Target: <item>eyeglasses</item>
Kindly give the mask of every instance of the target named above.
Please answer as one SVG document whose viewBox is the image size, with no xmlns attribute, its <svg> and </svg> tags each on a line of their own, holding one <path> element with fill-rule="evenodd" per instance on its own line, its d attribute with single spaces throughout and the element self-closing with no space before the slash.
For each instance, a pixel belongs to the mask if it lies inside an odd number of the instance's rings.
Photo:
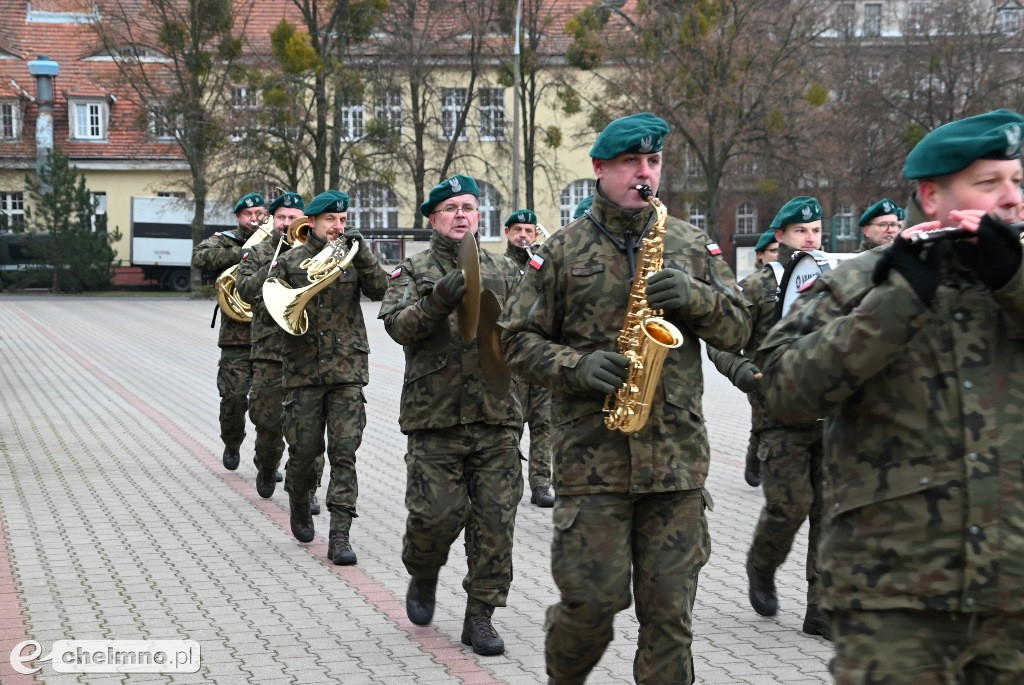
<svg viewBox="0 0 1024 685">
<path fill-rule="evenodd" d="M 465 214 L 469 214 L 478 211 L 478 207 L 471 205 L 447 205 L 439 209 L 435 210 L 435 212 L 439 212 L 450 215 L 454 215 L 461 211 Z"/>
<path fill-rule="evenodd" d="M 901 225 L 897 222 L 887 222 L 883 223 L 872 223 L 867 225 L 880 228 L 884 230 L 894 229 L 898 229 Z"/>
</svg>

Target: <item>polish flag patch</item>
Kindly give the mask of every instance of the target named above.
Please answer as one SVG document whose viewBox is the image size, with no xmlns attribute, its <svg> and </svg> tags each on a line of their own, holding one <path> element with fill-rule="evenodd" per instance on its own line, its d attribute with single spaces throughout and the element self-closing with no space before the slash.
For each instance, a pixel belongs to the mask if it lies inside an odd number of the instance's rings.
<svg viewBox="0 0 1024 685">
<path fill-rule="evenodd" d="M 394 279 L 400 276 L 402 272 L 402 270 L 400 266 L 394 269 L 390 274 L 390 279 Z"/>
<path fill-rule="evenodd" d="M 543 258 L 537 254 L 533 254 L 533 255 L 529 261 L 529 266 L 535 269 L 539 270 L 542 266 L 544 262 Z"/>
<path fill-rule="evenodd" d="M 706 248 L 710 254 L 714 256 L 718 256 L 722 254 L 722 250 L 717 243 L 711 243 L 706 245 Z"/>
<path fill-rule="evenodd" d="M 803 293 L 809 289 L 814 283 L 817 277 L 816 275 L 810 277 L 807 281 L 798 288 L 797 293 Z"/>
<path fill-rule="evenodd" d="M 242 259 L 245 260 L 249 258 L 250 254 L 247 250 L 242 256 Z"/>
</svg>

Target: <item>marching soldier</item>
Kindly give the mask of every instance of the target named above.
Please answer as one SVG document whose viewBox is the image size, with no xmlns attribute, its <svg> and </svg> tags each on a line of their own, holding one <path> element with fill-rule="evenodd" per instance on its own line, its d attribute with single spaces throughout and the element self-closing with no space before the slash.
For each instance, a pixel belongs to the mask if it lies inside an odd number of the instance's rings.
<svg viewBox="0 0 1024 685">
<path fill-rule="evenodd" d="M 741 355 L 708 348 L 708 354 L 718 369 L 747 395 L 755 409 L 752 413 L 752 431 L 759 435 L 757 456 L 765 502 L 756 525 L 746 564 L 749 586 L 749 602 L 760 616 L 775 616 L 778 606 L 774 576 L 777 568 L 784 562 L 804 521 L 809 520 L 808 550 L 805 571 L 807 582 L 807 603 L 802 630 L 808 634 L 829 638 L 829 623 L 818 606 L 816 552 L 821 520 L 821 429 L 818 421 L 784 422 L 765 410 L 763 395 L 760 390 L 760 371 L 751 358 L 776 321 L 776 309 L 781 268 L 788 265 L 795 251 L 819 249 L 821 245 L 822 207 L 816 198 L 799 196 L 787 201 L 769 226 L 780 246 L 778 263 L 753 273 L 742 282 L 744 295 L 753 306 L 754 329 Z"/>
<path fill-rule="evenodd" d="M 317 460 L 325 449 L 331 467 L 326 502 L 330 517 L 328 557 L 335 565 L 352 565 L 358 561 L 350 541 L 351 520 L 356 517 L 357 482 L 356 455 L 366 421 L 363 388 L 368 382 L 368 343 L 360 301 L 361 295 L 379 301 L 386 289 L 388 276 L 356 228 L 347 226 L 348 194 L 331 189 L 315 197 L 304 210 L 310 226 L 306 241 L 283 254 L 269 274 L 281 278 L 296 289 L 310 286 L 307 269 L 300 264 L 317 255 L 332 241 L 360 242 L 353 262 L 332 282 L 317 292 L 304 308 L 309 328 L 301 335 L 284 334 L 282 350 L 284 434 L 289 450 L 285 486 L 289 496 L 292 533 L 301 542 L 310 542 L 315 535 L 309 500 L 319 481 Z"/>
<path fill-rule="evenodd" d="M 225 446 L 222 457 L 223 466 L 229 470 L 237 469 L 240 462 L 240 448 L 245 436 L 245 418 L 252 375 L 251 356 L 251 326 L 249 322 L 239 322 L 221 313 L 221 323 L 217 342 L 221 350 L 218 366 L 217 385 L 220 398 L 220 410 L 219 415 L 221 438 Z M 194 267 L 218 273 L 240 263 L 243 246 L 266 216 L 263 197 L 258 193 L 249 193 L 238 200 L 233 210 L 239 226 L 234 230 L 215 233 L 194 248 L 191 262 Z"/>
<path fill-rule="evenodd" d="M 420 209 L 434 228 L 429 249 L 406 258 L 394 272 L 379 315 L 391 337 L 404 347 L 406 361 L 399 426 L 408 437 L 406 503 L 408 513 L 401 557 L 411 577 L 406 600 L 407 615 L 414 624 L 425 625 L 432 621 L 439 570 L 447 561 L 449 550 L 464 528 L 468 571 L 462 584 L 468 596 L 461 640 L 480 656 L 504 653 L 504 643 L 491 622 L 494 608 L 505 606 L 512 577 L 512 551 L 515 517 L 523 486 L 519 448 L 522 414 L 515 387 L 508 397 L 499 396 L 483 382 L 478 343 L 463 343 L 454 313 L 467 290 L 463 272 L 455 264 L 462 237 L 477 234 L 479 223 L 479 188 L 474 178 L 457 174 L 434 187 Z M 505 256 L 479 251 L 480 283 L 503 303 L 520 277 L 517 268 Z"/>
<path fill-rule="evenodd" d="M 511 366 L 522 378 L 550 388 L 556 429 L 554 467 L 556 499 L 553 514 L 552 570 L 561 600 L 547 610 L 545 656 L 547 675 L 558 685 L 583 683 L 612 640 L 614 615 L 631 605 L 631 579 L 640 629 L 633 674 L 638 683 L 692 683 L 692 612 L 698 576 L 711 551 L 705 511 L 712 503 L 704 487 L 710 458 L 707 436 L 701 413 L 702 379 L 699 338 L 726 349 L 739 349 L 750 337 L 750 317 L 730 270 L 720 257 L 720 250 L 696 226 L 668 217 L 663 245 L 664 268 L 647 279 L 646 299 L 682 331 L 686 343 L 667 352 L 647 425 L 632 435 L 607 429 L 603 410 L 605 399 L 627 380 L 629 362 L 616 348 L 629 306 L 633 267 L 642 258 L 641 241 L 655 220 L 654 208 L 638 193 L 637 186 L 648 186 L 656 193 L 660 184 L 663 141 L 669 130 L 664 120 L 644 112 L 612 121 L 598 136 L 590 152 L 598 184 L 590 211 L 546 240 L 504 313 L 502 347 Z"/>
<path fill-rule="evenodd" d="M 807 421 L 826 416 L 824 510 L 829 513 L 819 549 L 822 606 L 829 612 L 836 653 L 830 669 L 837 683 L 1024 683 L 1024 422 L 1020 421 L 1024 383 L 1024 278 L 1019 230 L 1007 224 L 1018 219 L 1024 117 L 1013 111 L 999 110 L 948 123 L 927 134 L 907 156 L 902 175 L 917 185 L 907 209 L 908 232 L 957 226 L 973 238 L 916 243 L 901 235 L 887 248 L 875 250 L 818 277 L 768 336 L 758 353 L 768 409 L 787 420 Z"/>
<path fill-rule="evenodd" d="M 872 249 L 881 245 L 889 245 L 902 229 L 902 210 L 888 198 L 884 198 L 867 208 L 860 218 L 858 224 L 863 232 L 863 239 L 857 251 L 862 252 Z"/>
<path fill-rule="evenodd" d="M 520 402 L 523 408 L 524 420 L 530 426 L 530 450 L 528 468 L 528 479 L 531 495 L 531 503 L 543 508 L 553 507 L 554 496 L 551 490 L 551 392 L 542 386 L 522 380 L 518 385 Z M 506 256 L 518 265 L 520 274 L 525 273 L 538 237 L 537 216 L 532 210 L 522 209 L 511 213 L 505 222 L 505 234 L 507 242 Z"/>
<path fill-rule="evenodd" d="M 273 201 L 268 209 L 273 219 L 274 232 L 270 239 L 258 243 L 243 253 L 236 284 L 239 295 L 252 307 L 252 342 L 251 353 L 253 377 L 249 395 L 249 416 L 256 429 L 255 455 L 254 462 L 257 468 L 256 488 L 261 497 L 268 498 L 273 495 L 276 485 L 282 478 L 278 470 L 283 454 L 282 402 L 283 396 L 281 350 L 284 333 L 267 310 L 262 298 L 262 287 L 267 278 L 274 255 L 289 248 L 288 242 L 281 242 L 290 225 L 304 215 L 304 202 L 301 196 L 287 191 Z M 311 513 L 318 514 L 320 509 L 314 490 L 311 496 Z M 317 462 L 317 484 L 323 469 L 322 455 Z"/>
<path fill-rule="evenodd" d="M 760 237 L 754 248 L 755 256 L 755 269 L 759 269 L 766 264 L 773 262 L 777 262 L 779 258 L 779 243 L 775 235 L 775 231 L 769 227 Z"/>
</svg>

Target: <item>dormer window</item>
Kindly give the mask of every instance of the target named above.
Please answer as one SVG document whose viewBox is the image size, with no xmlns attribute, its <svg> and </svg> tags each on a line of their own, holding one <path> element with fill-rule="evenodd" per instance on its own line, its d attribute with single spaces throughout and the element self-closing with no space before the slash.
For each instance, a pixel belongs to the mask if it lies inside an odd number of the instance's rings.
<svg viewBox="0 0 1024 685">
<path fill-rule="evenodd" d="M 0 140 L 15 140 L 19 138 L 21 133 L 21 111 L 18 100 L 0 100 Z"/>
<path fill-rule="evenodd" d="M 100 100 L 72 100 L 69 104 L 69 111 L 70 117 L 69 128 L 72 140 L 107 140 L 108 109 L 106 101 Z"/>
</svg>

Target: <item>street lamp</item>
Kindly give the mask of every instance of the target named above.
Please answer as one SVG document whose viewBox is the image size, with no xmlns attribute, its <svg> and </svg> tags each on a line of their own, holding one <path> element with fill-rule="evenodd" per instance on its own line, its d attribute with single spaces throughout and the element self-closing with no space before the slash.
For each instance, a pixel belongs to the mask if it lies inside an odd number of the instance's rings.
<svg viewBox="0 0 1024 685">
<path fill-rule="evenodd" d="M 520 174 L 520 152 L 519 148 L 520 126 L 520 105 L 521 71 L 520 37 L 521 27 L 522 0 L 517 0 L 515 22 L 514 50 L 513 121 L 512 162 L 512 206 L 510 210 L 514 211 L 519 208 Z"/>
</svg>

